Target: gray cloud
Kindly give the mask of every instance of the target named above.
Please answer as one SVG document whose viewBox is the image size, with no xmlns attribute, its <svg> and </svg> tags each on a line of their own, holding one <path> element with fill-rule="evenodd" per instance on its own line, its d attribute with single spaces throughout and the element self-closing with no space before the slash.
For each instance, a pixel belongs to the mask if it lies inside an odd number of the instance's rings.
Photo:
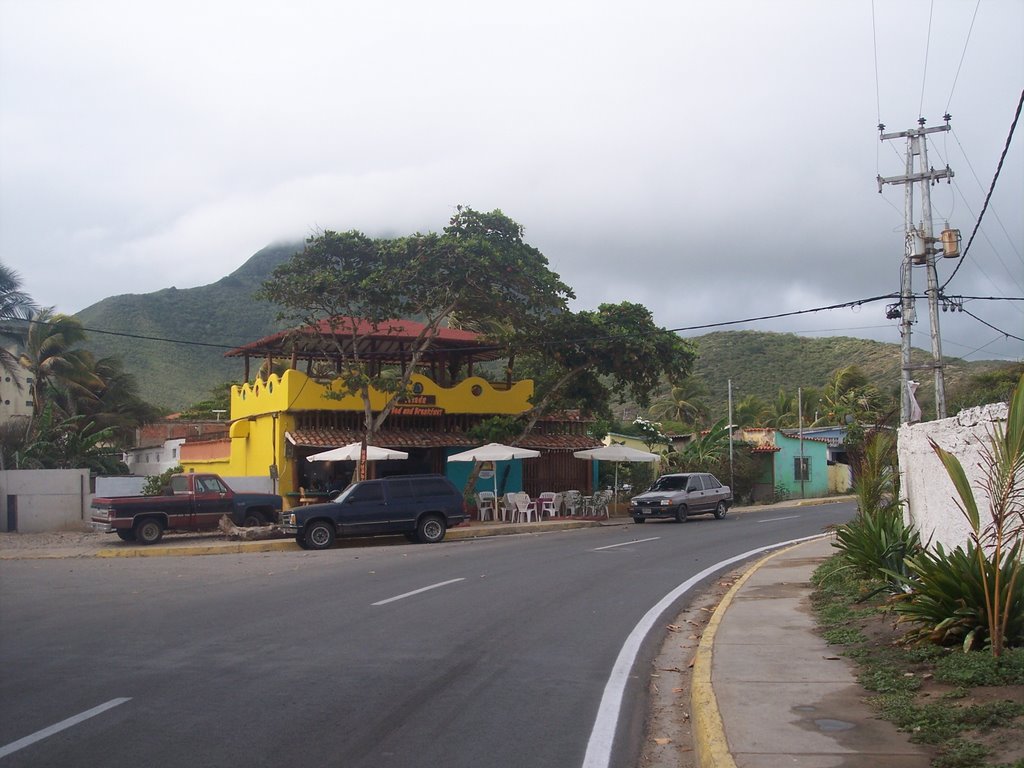
<svg viewBox="0 0 1024 768">
<path fill-rule="evenodd" d="M 42 303 L 71 313 L 109 295 L 212 283 L 271 241 L 302 238 L 320 227 L 384 234 L 440 229 L 457 203 L 503 210 L 525 226 L 528 238 L 576 291 L 578 308 L 627 299 L 647 304 L 663 327 L 685 327 L 808 308 L 896 291 L 903 246 L 903 188 L 876 189 L 874 176 L 902 174 L 903 142 L 879 142 L 874 125 L 882 119 L 891 131 L 914 127 L 919 110 L 936 126 L 949 105 L 954 131 L 929 143 L 931 165 L 952 165 L 956 183 L 933 188 L 935 218 L 970 234 L 998 161 L 1022 86 L 1024 6 L 1012 0 L 982 4 L 971 29 L 974 6 L 949 0 L 936 1 L 927 40 L 929 2 L 870 5 L 810 2 L 638 3 L 528 2 L 502 8 L 459 2 L 382 4 L 195 2 L 0 2 L 0 257 L 23 274 L 26 289 Z M 980 237 L 948 291 L 975 296 L 1024 297 L 1023 153 L 1016 137 Z M 879 305 L 760 323 L 742 327 L 899 340 L 897 328 Z M 965 317 L 942 317 L 947 355 L 1020 359 L 1024 345 Z M 967 308 L 1002 331 L 1024 337 L 1023 302 L 973 302 Z M 915 330 L 915 343 L 926 345 L 926 324 Z"/>
</svg>

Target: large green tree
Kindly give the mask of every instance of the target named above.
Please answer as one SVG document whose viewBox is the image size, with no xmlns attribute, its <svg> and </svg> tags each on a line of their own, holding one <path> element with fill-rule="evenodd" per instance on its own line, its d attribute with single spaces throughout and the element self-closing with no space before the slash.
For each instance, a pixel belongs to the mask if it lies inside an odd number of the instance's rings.
<svg viewBox="0 0 1024 768">
<path fill-rule="evenodd" d="M 367 439 L 381 428 L 432 342 L 433 335 L 457 316 L 462 323 L 486 323 L 496 317 L 517 330 L 538 328 L 547 316 L 564 312 L 573 293 L 549 267 L 544 254 L 523 239 L 523 227 L 498 210 L 485 213 L 461 205 L 442 232 L 389 239 L 372 239 L 356 230 L 342 233 L 325 231 L 309 239 L 305 249 L 277 268 L 257 295 L 283 307 L 282 318 L 317 330 L 321 349 L 341 361 L 343 389 L 362 398 Z M 411 317 L 423 323 L 423 331 L 410 347 L 410 358 L 400 374 L 376 371 L 360 354 L 363 340 L 387 327 L 388 320 Z M 374 413 L 369 396 L 372 387 L 393 394 L 384 408 Z"/>
<path fill-rule="evenodd" d="M 578 408 L 591 413 L 607 415 L 611 402 L 630 400 L 646 408 L 663 377 L 682 380 L 690 371 L 695 356 L 691 345 L 674 333 L 656 325 L 649 310 L 637 303 L 601 304 L 596 311 L 562 312 L 546 317 L 542 328 L 520 331 L 511 342 L 524 359 L 523 372 L 535 381 L 534 406 L 524 419 L 524 434 L 528 433 L 538 418 L 552 411 Z"/>
</svg>

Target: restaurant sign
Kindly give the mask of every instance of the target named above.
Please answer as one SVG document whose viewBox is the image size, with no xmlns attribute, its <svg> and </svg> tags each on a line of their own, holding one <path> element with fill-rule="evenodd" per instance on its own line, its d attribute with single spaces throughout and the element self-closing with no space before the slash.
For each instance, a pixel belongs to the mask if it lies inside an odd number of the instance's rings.
<svg viewBox="0 0 1024 768">
<path fill-rule="evenodd" d="M 391 412 L 394 415 L 421 416 L 439 416 L 445 413 L 445 409 L 436 405 L 436 400 L 435 395 L 417 394 L 413 394 L 402 398 L 393 408 Z"/>
</svg>

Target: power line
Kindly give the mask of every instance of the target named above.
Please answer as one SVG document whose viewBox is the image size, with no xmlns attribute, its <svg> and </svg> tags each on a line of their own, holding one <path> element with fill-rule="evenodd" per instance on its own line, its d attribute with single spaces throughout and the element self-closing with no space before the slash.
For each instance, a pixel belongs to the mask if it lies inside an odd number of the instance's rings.
<svg viewBox="0 0 1024 768">
<path fill-rule="evenodd" d="M 923 116 L 923 103 L 925 95 L 925 86 L 927 74 L 928 62 L 930 46 L 930 40 L 934 7 L 934 0 L 930 4 L 924 63 L 922 77 L 921 98 L 919 108 L 919 118 Z"/>
<path fill-rule="evenodd" d="M 992 196 L 1020 116 L 1024 100 L 1024 90 L 1022 90 L 1011 126 L 992 181 L 982 209 L 976 222 L 972 233 L 967 245 L 963 250 L 956 266 L 950 276 L 941 287 L 940 292 L 948 285 L 962 265 L 978 231 Z"/>
<path fill-rule="evenodd" d="M 983 320 L 972 313 L 968 310 L 963 310 L 963 312 L 984 325 L 1000 333 L 1005 337 L 1014 339 L 1020 341 L 1024 341 L 1024 338 L 1011 334 Z"/>
<path fill-rule="evenodd" d="M 847 308 L 853 308 L 880 301 L 901 298 L 896 292 L 822 306 L 733 320 L 667 329 L 671 333 L 722 327 Z M 230 350 L 235 349 L 245 344 L 234 345 L 178 339 L 91 328 L 83 326 L 82 330 L 86 332 L 132 339 L 182 345 Z M 957 296 L 958 300 L 995 301 L 1024 301 L 1024 297 L 970 296 Z M 1007 337 L 1018 338 L 986 323 L 965 310 L 965 312 Z M 566 340 L 544 342 L 548 344 L 566 343 Z M 927 294 L 916 294 L 912 298 L 927 298 Z M 434 351 L 448 351 L 443 347 L 433 347 Z M 54 325 L 54 323 L 31 321 L 43 325 Z M 824 332 L 820 330 L 807 332 Z M 606 337 L 610 340 L 617 337 Z"/>
<path fill-rule="evenodd" d="M 945 112 L 949 113 L 949 108 L 952 101 L 953 95 L 957 82 L 966 54 L 972 31 L 980 6 L 981 0 L 977 0 L 969 29 L 965 41 L 964 46 L 955 76 L 954 77 L 946 107 Z"/>
</svg>

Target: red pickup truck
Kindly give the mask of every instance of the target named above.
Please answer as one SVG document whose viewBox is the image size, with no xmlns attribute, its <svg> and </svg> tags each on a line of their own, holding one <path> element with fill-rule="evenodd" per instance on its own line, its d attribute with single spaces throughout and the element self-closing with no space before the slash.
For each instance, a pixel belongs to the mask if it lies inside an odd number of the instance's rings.
<svg viewBox="0 0 1024 768">
<path fill-rule="evenodd" d="M 93 529 L 101 532 L 116 533 L 123 541 L 136 541 L 147 546 L 160 541 L 165 530 L 180 530 L 199 531 L 216 529 L 222 516 L 227 515 L 237 526 L 256 526 L 279 522 L 282 509 L 282 499 L 280 495 L 234 492 L 218 475 L 190 473 L 173 475 L 168 486 L 160 496 L 98 497 L 93 499 L 91 521 Z"/>
</svg>

